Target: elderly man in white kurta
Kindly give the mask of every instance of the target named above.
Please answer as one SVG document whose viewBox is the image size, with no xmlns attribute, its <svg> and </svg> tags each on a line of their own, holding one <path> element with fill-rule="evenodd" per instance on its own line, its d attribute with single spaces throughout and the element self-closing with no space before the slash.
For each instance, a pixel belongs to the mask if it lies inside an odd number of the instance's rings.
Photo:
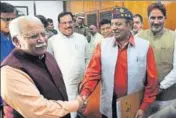
<svg viewBox="0 0 176 118">
<path fill-rule="evenodd" d="M 83 35 L 76 33 L 73 32 L 73 20 L 72 13 L 68 12 L 63 12 L 59 14 L 58 18 L 59 28 L 60 32 L 56 35 L 52 37 L 48 40 L 48 51 L 53 54 L 60 68 L 63 75 L 64 80 L 66 87 L 69 100 L 74 100 L 78 94 L 78 86 L 83 77 L 84 72 L 87 64 L 91 55 L 90 52 L 90 50 L 86 37 L 83 36 Z M 71 117 L 74 118 L 76 117 L 76 113 L 71 113 Z"/>
</svg>

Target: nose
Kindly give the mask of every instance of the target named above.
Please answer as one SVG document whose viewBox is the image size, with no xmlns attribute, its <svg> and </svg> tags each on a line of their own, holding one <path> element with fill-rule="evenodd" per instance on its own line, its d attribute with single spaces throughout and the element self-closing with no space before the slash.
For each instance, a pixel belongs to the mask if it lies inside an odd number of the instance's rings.
<svg viewBox="0 0 176 118">
<path fill-rule="evenodd" d="M 133 25 L 134 27 L 138 25 L 136 24 L 135 22 Z"/>
<path fill-rule="evenodd" d="M 157 20 L 156 18 L 153 22 L 156 24 L 160 23 L 159 22 L 158 18 Z"/>
<path fill-rule="evenodd" d="M 37 41 L 38 42 L 45 42 L 46 38 L 46 36 L 42 36 L 40 33 Z M 46 33 L 46 35 L 47 35 L 47 34 Z"/>
<path fill-rule="evenodd" d="M 70 27 L 70 23 L 67 22 L 66 25 L 66 27 Z"/>
<path fill-rule="evenodd" d="M 104 32 L 106 33 L 110 30 L 108 28 L 105 28 Z"/>
<path fill-rule="evenodd" d="M 113 30 L 117 30 L 118 28 L 118 26 L 114 25 L 112 25 L 111 28 Z"/>
</svg>

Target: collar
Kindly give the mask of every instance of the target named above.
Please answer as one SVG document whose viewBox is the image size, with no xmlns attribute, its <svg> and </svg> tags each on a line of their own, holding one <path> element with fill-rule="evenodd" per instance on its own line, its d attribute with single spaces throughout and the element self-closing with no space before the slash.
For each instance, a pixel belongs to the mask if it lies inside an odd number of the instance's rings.
<svg viewBox="0 0 176 118">
<path fill-rule="evenodd" d="M 41 56 L 35 56 L 30 54 L 26 52 L 21 49 L 17 48 L 15 48 L 14 53 L 24 57 L 25 58 L 32 61 L 41 60 L 45 60 L 46 56 L 46 54 L 44 54 Z"/>
<path fill-rule="evenodd" d="M 150 28 L 150 34 L 153 38 L 157 38 L 161 37 L 166 30 L 164 27 L 163 30 L 155 35 L 153 33 L 151 30 Z"/>
<path fill-rule="evenodd" d="M 58 34 L 63 37 L 67 39 L 72 38 L 74 35 L 74 31 L 72 35 L 68 36 L 64 35 L 63 33 L 59 31 Z"/>
</svg>

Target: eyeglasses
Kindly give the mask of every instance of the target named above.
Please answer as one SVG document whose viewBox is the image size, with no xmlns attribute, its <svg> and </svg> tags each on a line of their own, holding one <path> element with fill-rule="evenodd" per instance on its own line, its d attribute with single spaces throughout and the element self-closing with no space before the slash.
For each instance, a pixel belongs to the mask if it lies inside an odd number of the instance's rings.
<svg viewBox="0 0 176 118">
<path fill-rule="evenodd" d="M 32 39 L 36 39 L 40 37 L 38 36 L 42 36 L 43 38 L 47 38 L 48 36 L 46 32 L 43 32 L 39 33 L 34 34 L 36 33 L 34 33 L 30 35 L 25 37 L 25 38 Z"/>
<path fill-rule="evenodd" d="M 8 22 L 16 18 L 0 18 L 2 20 Z"/>
</svg>

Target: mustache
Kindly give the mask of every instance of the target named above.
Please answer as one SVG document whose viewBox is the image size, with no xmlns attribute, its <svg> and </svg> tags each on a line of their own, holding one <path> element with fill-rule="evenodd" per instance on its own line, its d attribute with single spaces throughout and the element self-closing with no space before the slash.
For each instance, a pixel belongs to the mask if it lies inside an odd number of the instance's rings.
<svg viewBox="0 0 176 118">
<path fill-rule="evenodd" d="M 121 33 L 119 31 L 113 30 L 112 33 Z"/>
<path fill-rule="evenodd" d="M 153 24 L 153 26 L 162 26 L 159 24 Z"/>
<path fill-rule="evenodd" d="M 37 48 L 43 47 L 48 45 L 46 43 L 42 43 L 35 46 Z"/>
<path fill-rule="evenodd" d="M 66 30 L 69 29 L 74 29 L 71 27 L 67 27 Z"/>
</svg>

